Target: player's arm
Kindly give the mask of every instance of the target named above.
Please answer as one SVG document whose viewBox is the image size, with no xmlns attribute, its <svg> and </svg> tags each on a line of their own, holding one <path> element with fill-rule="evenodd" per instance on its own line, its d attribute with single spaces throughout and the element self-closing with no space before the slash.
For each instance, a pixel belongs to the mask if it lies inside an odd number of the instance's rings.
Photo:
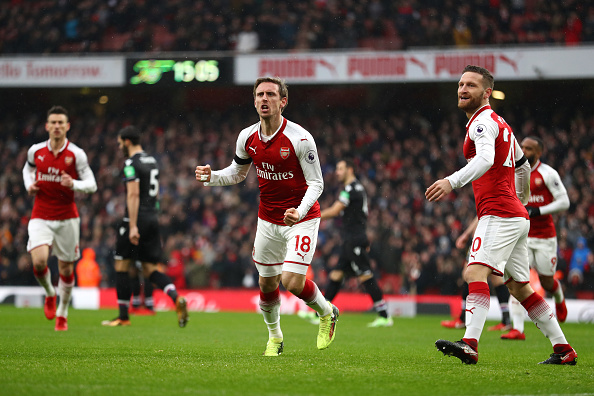
<svg viewBox="0 0 594 396">
<path fill-rule="evenodd" d="M 516 195 L 523 205 L 527 205 L 530 195 L 530 176 L 531 170 L 530 165 L 527 159 L 524 155 L 520 145 L 514 137 L 514 145 L 515 182 Z"/>
<path fill-rule="evenodd" d="M 34 153 L 31 148 L 28 153 L 26 161 L 22 171 L 23 177 L 24 185 L 29 195 L 35 195 L 39 190 L 38 184 L 35 178 L 35 173 L 36 167 L 34 161 Z"/>
<path fill-rule="evenodd" d="M 76 153 L 76 169 L 80 179 L 76 180 L 66 173 L 62 173 L 62 180 L 61 184 L 71 188 L 72 190 L 87 193 L 94 193 L 97 189 L 96 181 L 93 173 L 88 163 L 88 159 L 85 153 L 81 150 Z"/>
<path fill-rule="evenodd" d="M 458 171 L 445 178 L 451 183 L 453 189 L 462 187 L 478 179 L 486 173 L 494 165 L 495 151 L 495 139 L 499 129 L 490 124 L 481 132 L 476 132 L 477 126 L 473 127 L 473 130 L 469 131 L 469 138 L 475 141 L 476 155 L 468 164 Z"/>
<path fill-rule="evenodd" d="M 346 208 L 345 204 L 339 200 L 338 200 L 333 203 L 333 205 L 328 208 L 322 210 L 321 213 L 321 219 L 324 220 L 336 217 Z"/>
<path fill-rule="evenodd" d="M 427 199 L 432 202 L 440 200 L 448 194 L 454 189 L 462 187 L 476 180 L 486 173 L 494 164 L 495 152 L 495 139 L 498 133 L 498 128 L 492 124 L 490 124 L 479 132 L 476 131 L 477 126 L 474 126 L 469 132 L 469 138 L 475 142 L 476 154 L 466 166 L 444 179 L 439 180 L 434 183 L 427 189 L 425 194 Z"/>
<path fill-rule="evenodd" d="M 461 249 L 465 247 L 468 240 L 474 233 L 477 227 L 478 223 L 478 216 L 476 216 L 473 220 L 460 236 L 457 238 L 455 244 L 456 248 Z"/>
<path fill-rule="evenodd" d="M 532 211 L 531 217 L 557 213 L 566 210 L 570 207 L 570 201 L 566 190 L 562 182 L 558 173 L 553 169 L 549 168 L 551 172 L 548 172 L 543 178 L 546 186 L 553 196 L 553 201 L 546 205 L 539 207 L 531 207 L 530 214 Z"/>
<path fill-rule="evenodd" d="M 237 184 L 241 182 L 246 178 L 252 163 L 252 159 L 247 152 L 245 148 L 246 141 L 249 129 L 245 129 L 240 134 L 236 143 L 236 150 L 234 158 L 229 166 L 221 170 L 216 171 L 212 171 L 210 165 L 201 166 L 197 166 L 195 170 L 196 180 L 204 183 L 205 186 L 223 186 Z"/>
<path fill-rule="evenodd" d="M 201 166 L 197 166 L 195 172 L 197 181 L 204 182 L 204 186 L 226 186 L 241 183 L 247 176 L 252 162 L 251 158 L 243 159 L 236 156 L 230 165 L 222 170 L 214 171 L 211 170 L 210 165 Z"/>
<path fill-rule="evenodd" d="M 139 237 L 140 237 L 138 229 L 138 218 L 140 198 L 140 184 L 138 180 L 134 180 L 126 182 L 126 202 L 128 211 L 129 223 L 129 238 L 132 243 L 136 245 L 138 244 Z"/>
<path fill-rule="evenodd" d="M 300 204 L 296 209 L 298 213 L 298 221 L 304 218 L 323 192 L 324 183 L 317 150 L 315 143 L 310 135 L 304 140 L 300 141 L 298 157 L 308 187 Z"/>
</svg>

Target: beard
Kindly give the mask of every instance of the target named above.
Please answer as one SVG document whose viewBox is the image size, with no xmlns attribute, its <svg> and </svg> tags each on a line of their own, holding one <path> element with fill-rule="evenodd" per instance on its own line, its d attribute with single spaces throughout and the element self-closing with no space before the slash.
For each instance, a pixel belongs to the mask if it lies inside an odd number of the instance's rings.
<svg viewBox="0 0 594 396">
<path fill-rule="evenodd" d="M 458 108 L 468 113 L 473 113 L 481 106 L 481 102 L 480 98 L 477 98 L 471 97 L 467 102 L 463 104 L 458 101 Z"/>
<path fill-rule="evenodd" d="M 127 147 L 125 145 L 123 148 L 122 146 L 122 151 L 125 157 L 128 158 L 129 156 L 129 151 Z"/>
</svg>

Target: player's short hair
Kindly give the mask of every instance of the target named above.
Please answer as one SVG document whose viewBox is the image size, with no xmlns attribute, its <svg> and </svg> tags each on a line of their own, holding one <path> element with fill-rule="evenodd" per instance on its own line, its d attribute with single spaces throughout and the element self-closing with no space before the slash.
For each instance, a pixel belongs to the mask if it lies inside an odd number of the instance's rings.
<svg viewBox="0 0 594 396">
<path fill-rule="evenodd" d="M 483 87 L 485 88 L 489 88 L 493 89 L 494 87 L 494 78 L 490 71 L 485 68 L 479 66 L 473 65 L 468 65 L 464 68 L 463 73 L 469 72 L 473 72 L 479 74 L 483 76 Z"/>
<path fill-rule="evenodd" d="M 532 135 L 533 136 L 528 136 L 524 138 L 526 139 L 530 139 L 536 141 L 539 148 L 541 152 L 544 151 L 544 143 L 542 139 L 536 136 Z"/>
<path fill-rule="evenodd" d="M 354 172 L 355 168 L 355 164 L 353 159 L 351 158 L 345 158 L 340 161 L 346 162 L 345 163 L 345 165 L 347 169 L 349 168 L 353 170 Z"/>
<path fill-rule="evenodd" d="M 137 145 L 141 143 L 140 142 L 141 135 L 140 131 L 137 127 L 130 125 L 123 128 L 118 132 L 118 136 L 123 140 L 128 139 L 133 145 Z"/>
<path fill-rule="evenodd" d="M 64 107 L 57 105 L 55 105 L 50 108 L 47 113 L 47 115 L 48 119 L 50 115 L 55 114 L 61 114 L 65 115 L 67 119 L 69 118 L 68 113 L 68 112 Z"/>
<path fill-rule="evenodd" d="M 288 87 L 285 81 L 278 77 L 261 77 L 256 80 L 253 89 L 253 93 L 254 99 L 256 96 L 256 90 L 259 85 L 265 82 L 275 83 L 278 87 L 279 94 L 281 99 L 283 98 L 287 98 L 287 104 L 281 109 L 281 113 L 288 105 Z"/>
</svg>

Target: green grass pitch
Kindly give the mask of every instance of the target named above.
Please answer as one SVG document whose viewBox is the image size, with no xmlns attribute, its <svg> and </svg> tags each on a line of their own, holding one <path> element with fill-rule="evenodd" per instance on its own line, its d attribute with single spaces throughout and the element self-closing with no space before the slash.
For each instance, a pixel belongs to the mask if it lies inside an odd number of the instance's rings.
<svg viewBox="0 0 594 396">
<path fill-rule="evenodd" d="M 415 318 L 396 318 L 394 327 L 370 329 L 365 326 L 375 317 L 369 314 L 342 314 L 338 322 L 336 340 L 327 350 L 316 350 L 317 327 L 294 316 L 282 315 L 285 351 L 280 357 L 268 358 L 261 356 L 267 340 L 267 331 L 260 315 L 245 313 L 192 313 L 187 328 L 178 328 L 174 312 L 159 312 L 155 317 L 132 317 L 132 327 L 108 328 L 100 326 L 100 321 L 117 316 L 115 310 L 88 311 L 71 309 L 68 332 L 54 332 L 54 321 L 45 320 L 42 309 L 22 309 L 0 304 L 0 395 L 341 395 L 575 395 L 594 394 L 594 324 L 563 324 L 563 330 L 579 355 L 577 366 L 546 366 L 537 364 L 553 352 L 549 342 L 531 323 L 526 323 L 527 341 L 501 341 L 498 333 L 483 331 L 479 349 L 479 364 L 472 366 L 464 365 L 458 359 L 444 356 L 433 345 L 438 338 L 459 340 L 464 331 L 440 328 L 441 316 L 419 316 Z"/>
</svg>

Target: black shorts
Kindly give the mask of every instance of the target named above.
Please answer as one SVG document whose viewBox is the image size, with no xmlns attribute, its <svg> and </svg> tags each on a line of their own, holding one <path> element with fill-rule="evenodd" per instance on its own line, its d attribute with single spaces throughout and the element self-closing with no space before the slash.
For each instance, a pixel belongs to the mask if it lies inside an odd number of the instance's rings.
<svg viewBox="0 0 594 396">
<path fill-rule="evenodd" d="M 114 258 L 120 260 L 138 260 L 142 262 L 157 263 L 162 262 L 163 258 L 163 252 L 161 240 L 157 213 L 146 213 L 140 212 L 138 216 L 138 225 L 140 237 L 138 245 L 133 245 L 129 239 L 129 220 L 125 219 L 121 221 L 116 231 L 118 236 L 117 237 L 116 248 L 114 254 Z"/>
<path fill-rule="evenodd" d="M 343 271 L 346 276 L 356 276 L 358 277 L 364 275 L 372 274 L 368 252 L 368 243 L 354 242 L 345 242 L 342 246 L 339 261 L 336 269 Z"/>
</svg>

